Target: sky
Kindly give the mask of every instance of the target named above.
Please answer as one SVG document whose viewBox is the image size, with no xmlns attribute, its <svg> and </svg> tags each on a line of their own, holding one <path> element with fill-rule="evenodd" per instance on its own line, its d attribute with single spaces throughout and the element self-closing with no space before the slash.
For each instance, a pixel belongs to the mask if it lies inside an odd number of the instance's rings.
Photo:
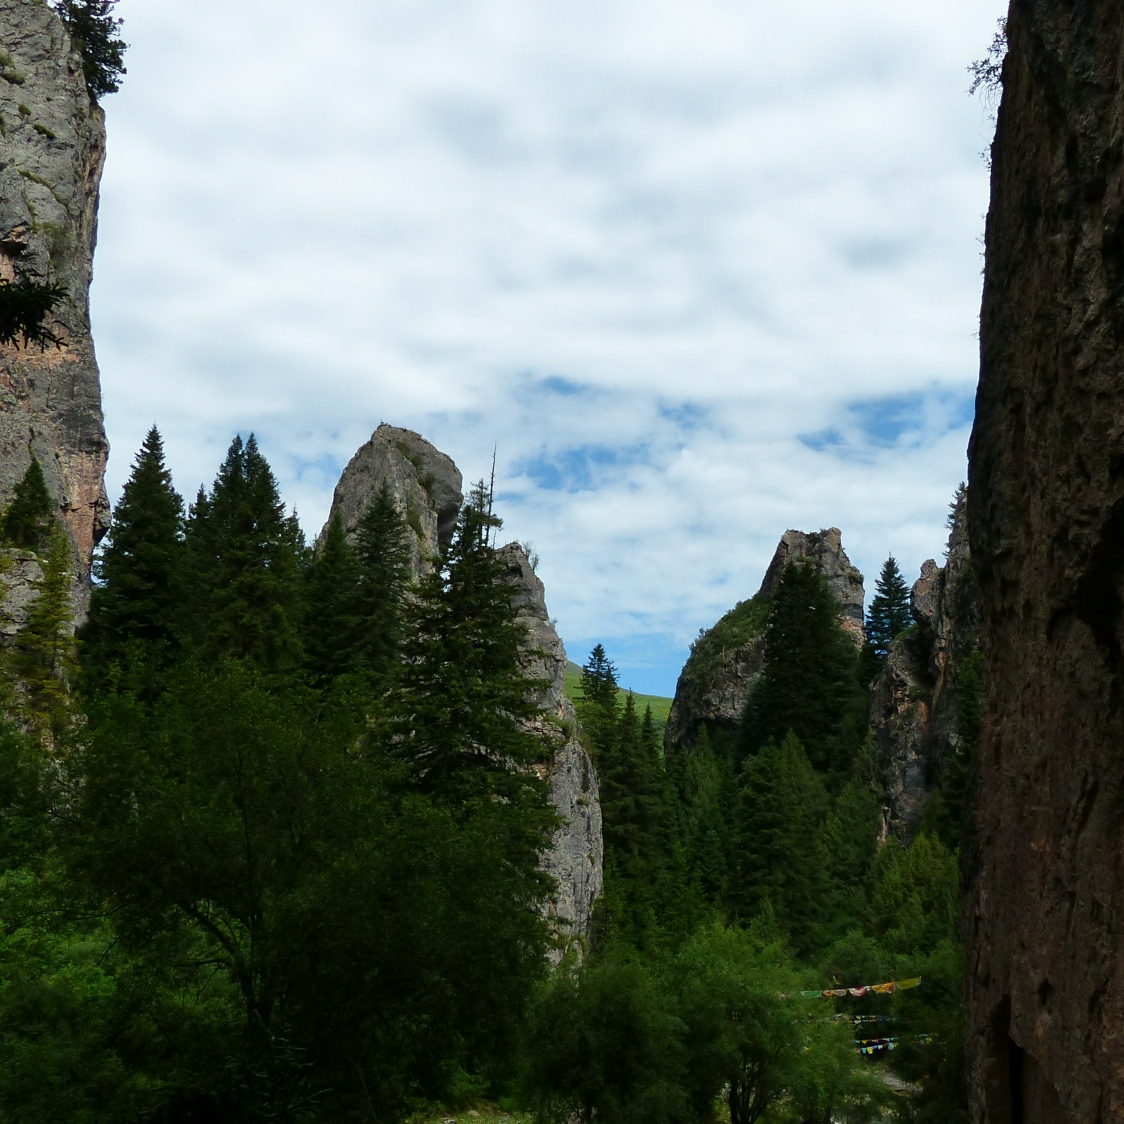
<svg viewBox="0 0 1124 1124">
<path fill-rule="evenodd" d="M 1004 6 L 999 0 L 596 0 L 304 0 L 119 0 L 129 67 L 120 92 L 104 98 L 109 136 L 91 306 L 111 452 L 107 482 L 114 501 L 149 425 L 160 426 L 177 486 L 188 498 L 211 480 L 233 435 L 254 432 L 310 537 L 323 525 L 341 469 L 381 421 L 415 429 L 454 458 L 468 482 L 489 474 L 495 449 L 497 502 L 507 536 L 534 545 L 551 615 L 577 663 L 600 641 L 634 690 L 670 696 L 694 636 L 755 590 L 783 531 L 837 526 L 871 596 L 880 565 L 892 551 L 909 581 L 945 548 L 947 504 L 965 471 L 976 378 L 989 111 L 967 92 L 969 62 L 984 55 Z"/>
</svg>

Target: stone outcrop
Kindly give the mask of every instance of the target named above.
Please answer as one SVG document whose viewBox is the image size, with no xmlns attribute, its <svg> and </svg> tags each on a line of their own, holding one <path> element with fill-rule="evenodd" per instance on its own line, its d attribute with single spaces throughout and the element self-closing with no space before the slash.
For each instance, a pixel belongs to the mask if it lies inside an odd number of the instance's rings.
<svg viewBox="0 0 1124 1124">
<path fill-rule="evenodd" d="M 578 737 L 579 728 L 572 703 L 563 690 L 567 654 L 546 608 L 544 588 L 521 545 L 513 543 L 501 548 L 501 557 L 515 591 L 514 602 L 527 629 L 525 664 L 528 675 L 541 683 L 535 700 L 542 717 L 535 725 L 556 747 L 548 769 L 552 801 L 563 820 L 542 865 L 556 880 L 556 894 L 546 906 L 564 943 L 588 934 L 594 902 L 602 887 L 603 867 L 602 823 L 596 770 Z M 362 513 L 385 481 L 414 533 L 414 576 L 430 572 L 435 560 L 449 545 L 463 500 L 461 474 L 452 460 L 415 432 L 383 424 L 352 458 L 335 489 L 331 515 L 339 515 L 349 536 L 356 532 Z"/>
<path fill-rule="evenodd" d="M 0 504 L 6 504 L 35 453 L 74 545 L 82 589 L 88 574 L 91 551 L 108 526 L 109 509 L 103 478 L 108 449 L 102 418 L 99 375 L 90 331 L 88 297 L 96 235 L 98 191 L 105 150 L 104 114 L 87 94 L 80 60 L 56 14 L 40 0 L 0 0 L 0 281 L 21 278 L 62 284 L 68 299 L 56 309 L 52 330 L 62 341 L 59 347 L 0 346 Z"/>
<path fill-rule="evenodd" d="M 578 725 L 573 705 L 562 687 L 567 660 L 565 649 L 547 613 L 543 586 L 519 543 L 505 546 L 500 553 L 507 566 L 509 579 L 517 590 L 515 600 L 521 620 L 527 625 L 527 673 L 544 683 L 536 699 L 544 716 L 542 730 L 558 742 L 550 769 L 551 801 L 563 819 L 543 866 L 556 880 L 557 892 L 548 905 L 548 914 L 556 921 L 562 939 L 580 938 L 589 933 L 594 903 L 601 890 L 603 878 L 603 851 L 602 824 L 597 774 L 590 757 L 578 739 Z M 559 948 L 554 958 L 562 956 Z"/>
<path fill-rule="evenodd" d="M 981 371 L 969 461 L 969 535 L 980 597 L 988 708 L 978 760 L 972 837 L 965 849 L 968 1040 L 973 1118 L 991 1124 L 1124 1121 L 1124 832 L 1121 827 L 1124 762 L 1124 88 L 1124 6 L 1114 0 L 1019 0 L 1010 7 L 1003 93 L 994 145 L 981 322 Z"/>
<path fill-rule="evenodd" d="M 966 505 L 961 495 L 955 509 L 945 565 L 941 567 L 927 559 L 911 592 L 911 611 L 916 627 L 891 643 L 884 668 L 871 689 L 870 728 L 879 752 L 879 761 L 890 812 L 890 825 L 898 836 L 908 837 L 953 760 L 969 751 L 961 706 L 961 676 L 978 645 L 978 594 L 971 567 L 966 528 Z"/>
<path fill-rule="evenodd" d="M 762 669 L 763 635 L 770 597 L 787 563 L 808 560 L 826 577 L 842 608 L 840 623 L 855 639 L 858 647 L 862 645 L 864 592 L 863 575 L 852 565 L 842 547 L 840 530 L 832 528 L 813 533 L 787 530 L 781 538 L 758 592 L 750 599 L 739 603 L 708 630 L 701 632 L 679 677 L 665 735 L 665 745 L 672 750 L 693 746 L 704 723 L 711 735 L 730 737 L 736 731 L 749 690 Z"/>
<path fill-rule="evenodd" d="M 434 558 L 442 553 L 451 539 L 463 498 L 461 473 L 451 459 L 414 431 L 382 424 L 351 459 L 335 489 L 329 519 L 338 515 L 349 537 L 354 537 L 364 511 L 385 482 L 413 532 L 412 568 L 416 577 L 429 572 Z"/>
<path fill-rule="evenodd" d="M 826 579 L 842 608 L 840 623 L 853 639 L 857 648 L 861 648 L 864 641 L 864 586 L 863 575 L 850 561 L 842 548 L 841 531 L 836 527 L 811 533 L 787 529 L 780 541 L 764 577 L 758 596 L 770 598 L 786 567 L 791 562 L 811 562 Z"/>
</svg>

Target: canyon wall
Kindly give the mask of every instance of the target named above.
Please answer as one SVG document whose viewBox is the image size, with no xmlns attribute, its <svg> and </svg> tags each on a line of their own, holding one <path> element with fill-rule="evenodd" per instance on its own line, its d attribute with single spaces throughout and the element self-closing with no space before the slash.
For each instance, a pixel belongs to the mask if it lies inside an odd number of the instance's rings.
<svg viewBox="0 0 1124 1124">
<path fill-rule="evenodd" d="M 891 643 L 881 672 L 871 687 L 869 720 L 884 786 L 890 827 L 899 838 L 909 838 L 939 785 L 958 818 L 963 794 L 961 775 L 973 750 L 978 722 L 978 592 L 971 564 L 966 525 L 966 498 L 961 494 L 954 510 L 945 565 L 927 559 L 911 591 L 910 609 L 915 625 Z"/>
<path fill-rule="evenodd" d="M 1124 390 L 1124 6 L 1116 0 L 1015 0 L 1010 7 L 1003 93 L 994 145 L 981 326 L 981 364 L 975 428 L 970 445 L 969 533 L 980 598 L 988 713 L 976 765 L 974 809 L 964 855 L 969 1060 L 973 1119 L 998 1124 L 1124 1121 Z"/>
<path fill-rule="evenodd" d="M 104 116 L 87 94 L 81 62 L 56 14 L 39 0 L 0 0 L 0 282 L 18 278 L 62 284 L 68 294 L 49 325 L 61 341 L 61 346 L 0 346 L 0 507 L 7 503 L 34 454 L 40 462 L 50 491 L 74 545 L 80 587 L 84 590 L 92 549 L 108 527 L 109 509 L 103 479 L 108 450 L 102 419 L 99 373 L 90 332 L 88 295 L 96 235 L 99 184 L 105 152 Z"/>
</svg>

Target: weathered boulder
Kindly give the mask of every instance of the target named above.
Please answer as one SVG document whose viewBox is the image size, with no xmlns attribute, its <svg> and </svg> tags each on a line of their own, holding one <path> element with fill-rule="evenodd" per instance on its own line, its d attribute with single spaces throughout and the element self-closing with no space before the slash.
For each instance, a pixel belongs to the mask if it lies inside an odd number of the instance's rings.
<svg viewBox="0 0 1124 1124">
<path fill-rule="evenodd" d="M 578 724 L 572 703 L 564 691 L 563 679 L 567 661 L 565 649 L 549 616 L 545 602 L 544 588 L 521 546 L 513 542 L 500 551 L 515 591 L 520 620 L 527 626 L 526 663 L 528 674 L 543 682 L 536 699 L 544 718 L 538 728 L 557 743 L 549 771 L 552 802 L 563 820 L 542 865 L 556 880 L 556 893 L 547 905 L 548 915 L 556 922 L 562 940 L 585 937 L 589 932 L 594 904 L 603 884 L 603 851 L 602 824 L 597 773 L 578 737 Z M 557 961 L 563 953 L 560 947 L 552 957 Z"/>
<path fill-rule="evenodd" d="M 56 14 L 40 0 L 0 0 L 0 281 L 21 278 L 62 284 L 68 299 L 56 309 L 51 328 L 62 341 L 59 347 L 0 346 L 0 505 L 7 503 L 35 453 L 74 545 L 81 594 L 86 588 L 91 552 L 108 526 L 109 508 L 103 478 L 108 449 L 102 418 L 99 374 L 90 330 L 88 296 L 96 235 L 98 192 L 105 151 L 104 113 L 87 95 L 81 62 Z"/>
<path fill-rule="evenodd" d="M 954 510 L 945 566 L 939 568 L 933 559 L 925 561 L 911 592 L 911 612 L 916 626 L 891 643 L 884 668 L 872 687 L 869 714 L 870 727 L 879 753 L 879 762 L 890 813 L 890 824 L 897 835 L 908 838 L 938 785 L 948 778 L 949 766 L 969 750 L 962 694 L 966 687 L 961 681 L 978 646 L 978 594 L 972 571 L 966 531 L 966 505 L 961 494 Z"/>
<path fill-rule="evenodd" d="M 450 541 L 463 498 L 461 473 L 451 459 L 413 431 L 383 424 L 376 429 L 369 441 L 358 449 L 345 469 L 335 489 L 329 519 L 339 516 L 349 537 L 354 537 L 365 510 L 384 483 L 405 515 L 413 535 L 412 569 L 416 577 L 432 570 L 432 560 L 444 551 Z"/>
<path fill-rule="evenodd" d="M 750 599 L 739 603 L 692 643 L 691 653 L 679 677 L 665 735 L 665 745 L 671 750 L 693 746 L 703 725 L 713 734 L 729 737 L 736 731 L 749 690 L 762 669 L 764 629 L 768 613 L 768 603 L 784 569 L 790 561 L 809 561 L 823 574 L 842 605 L 841 624 L 855 639 L 857 647 L 862 645 L 864 591 L 862 574 L 851 564 L 842 547 L 840 530 L 832 528 L 813 533 L 787 530 L 781 538 L 758 592 Z"/>
<path fill-rule="evenodd" d="M 1114 0 L 1019 0 L 1010 6 L 1003 95 L 995 137 L 980 336 L 980 380 L 969 457 L 969 533 L 981 600 L 981 646 L 986 662 L 988 710 L 978 761 L 972 837 L 964 853 L 969 1055 L 973 1119 L 1026 1124 L 1124 1121 L 1124 833 L 1121 829 L 1124 747 L 1124 154 L 1124 6 Z"/>
</svg>

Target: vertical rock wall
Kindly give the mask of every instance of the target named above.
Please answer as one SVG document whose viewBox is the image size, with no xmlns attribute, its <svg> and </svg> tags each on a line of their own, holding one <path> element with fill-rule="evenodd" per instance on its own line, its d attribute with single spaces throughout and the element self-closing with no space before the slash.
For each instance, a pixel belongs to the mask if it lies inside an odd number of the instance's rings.
<svg viewBox="0 0 1124 1124">
<path fill-rule="evenodd" d="M 981 647 L 985 654 L 989 709 L 978 760 L 973 839 L 965 851 L 969 1058 L 974 1119 L 1003 1124 L 1069 1121 L 1078 1124 L 1124 1120 L 1124 88 L 1124 6 L 1117 0 L 1013 0 L 1008 23 L 1009 47 L 995 144 L 981 326 L 981 366 L 976 421 L 970 448 L 969 525 L 973 562 L 981 592 Z"/>
<path fill-rule="evenodd" d="M 52 330 L 62 339 L 62 347 L 0 347 L 0 505 L 6 504 L 35 452 L 74 544 L 81 578 L 87 576 L 92 549 L 108 526 L 109 509 L 103 479 L 108 449 L 102 419 L 99 374 L 90 333 L 88 295 L 96 233 L 98 191 L 105 150 L 104 114 L 87 95 L 81 64 L 58 17 L 40 0 L 0 0 L 0 235 L 0 281 L 20 277 L 57 282 L 67 288 L 68 300 L 58 308 Z"/>
<path fill-rule="evenodd" d="M 872 687 L 869 717 L 890 810 L 890 825 L 898 836 L 908 837 L 922 814 L 951 757 L 968 752 L 960 727 L 959 673 L 978 645 L 978 595 L 968 547 L 965 500 L 960 498 L 954 513 L 945 566 L 939 568 L 934 560 L 926 560 L 911 592 L 911 611 L 916 627 L 891 643 L 884 668 Z"/>
</svg>

